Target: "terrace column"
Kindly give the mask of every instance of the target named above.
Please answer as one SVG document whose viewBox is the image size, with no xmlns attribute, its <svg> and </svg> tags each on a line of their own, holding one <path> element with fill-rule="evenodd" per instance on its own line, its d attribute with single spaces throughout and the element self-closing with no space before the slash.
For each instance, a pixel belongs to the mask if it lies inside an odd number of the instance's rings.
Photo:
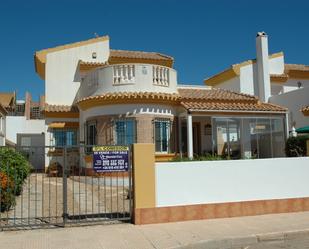
<svg viewBox="0 0 309 249">
<path fill-rule="evenodd" d="M 183 154 L 182 156 L 182 127 L 181 123 L 182 119 L 181 116 L 178 116 L 178 147 L 180 156 L 182 159 Z"/>
<path fill-rule="evenodd" d="M 187 147 L 188 157 L 189 159 L 193 159 L 193 138 L 192 121 L 192 114 L 188 113 L 187 116 Z"/>
</svg>

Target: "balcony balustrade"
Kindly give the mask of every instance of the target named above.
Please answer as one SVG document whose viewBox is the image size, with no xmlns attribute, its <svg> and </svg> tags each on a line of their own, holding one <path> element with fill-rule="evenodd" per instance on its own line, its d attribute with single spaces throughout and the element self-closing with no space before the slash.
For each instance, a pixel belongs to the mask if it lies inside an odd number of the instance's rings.
<svg viewBox="0 0 309 249">
<path fill-rule="evenodd" d="M 120 92 L 150 92 L 173 93 L 177 93 L 177 73 L 174 69 L 158 65 L 150 64 L 140 64 L 137 63 L 133 64 L 122 64 L 110 65 L 98 68 L 86 74 L 82 81 L 78 94 L 78 99 L 95 95 L 100 95 L 105 93 Z"/>
</svg>

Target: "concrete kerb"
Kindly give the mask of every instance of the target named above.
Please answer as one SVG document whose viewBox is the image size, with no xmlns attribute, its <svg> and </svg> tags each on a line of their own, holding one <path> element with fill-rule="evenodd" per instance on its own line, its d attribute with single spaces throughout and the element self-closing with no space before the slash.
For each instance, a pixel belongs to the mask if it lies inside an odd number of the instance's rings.
<svg viewBox="0 0 309 249">
<path fill-rule="evenodd" d="M 242 237 L 237 237 L 218 239 L 201 241 L 194 243 L 186 245 L 175 247 L 169 249 L 205 249 L 203 248 L 212 249 L 223 249 L 221 248 L 229 249 L 238 248 L 244 246 L 250 246 L 262 243 L 285 241 L 291 240 L 295 240 L 300 238 L 309 237 L 309 229 L 301 230 L 282 232 L 275 233 L 259 234 Z"/>
</svg>

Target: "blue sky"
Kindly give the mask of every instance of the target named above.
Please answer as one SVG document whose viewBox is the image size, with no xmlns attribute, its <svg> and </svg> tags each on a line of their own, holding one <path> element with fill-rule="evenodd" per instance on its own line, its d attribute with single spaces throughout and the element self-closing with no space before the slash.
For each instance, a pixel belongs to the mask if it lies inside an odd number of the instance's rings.
<svg viewBox="0 0 309 249">
<path fill-rule="evenodd" d="M 0 68 L 1 72 L 0 85 L 0 91 L 10 91 L 17 90 L 19 99 L 24 96 L 25 91 L 30 91 L 35 99 L 44 92 L 44 83 L 36 74 L 34 70 L 33 53 L 38 50 L 94 37 L 95 32 L 101 35 L 109 35 L 111 48 L 133 50 L 156 51 L 168 54 L 175 58 L 175 67 L 178 72 L 178 82 L 188 84 L 203 84 L 203 79 L 216 73 L 235 63 L 255 57 L 255 36 L 257 31 L 266 31 L 269 36 L 269 47 L 270 53 L 281 51 L 285 52 L 286 63 L 296 63 L 309 64 L 309 17 L 308 13 L 309 1 L 281 1 L 261 0 L 257 1 L 241 0 L 237 1 L 219 0 L 215 1 L 189 0 L 130 0 L 104 1 L 87 0 L 19 1 L 11 0 L 1 2 L 0 9 Z"/>
</svg>

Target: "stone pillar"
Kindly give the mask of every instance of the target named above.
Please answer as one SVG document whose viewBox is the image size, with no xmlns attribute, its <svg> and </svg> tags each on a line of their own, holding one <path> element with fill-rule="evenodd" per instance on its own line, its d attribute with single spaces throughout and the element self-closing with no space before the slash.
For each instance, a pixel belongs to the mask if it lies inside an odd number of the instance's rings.
<svg viewBox="0 0 309 249">
<path fill-rule="evenodd" d="M 133 158 L 132 162 L 133 170 L 133 188 L 134 192 L 133 196 L 134 200 L 134 211 L 133 220 L 134 224 L 142 224 L 153 223 L 151 221 L 152 217 L 146 216 L 144 214 L 144 210 L 150 210 L 156 208 L 155 185 L 155 148 L 154 144 L 141 143 L 139 144 L 133 144 Z"/>
<path fill-rule="evenodd" d="M 192 114 L 188 114 L 187 117 L 187 147 L 188 157 L 189 159 L 193 159 L 193 135 L 192 118 Z"/>
</svg>

